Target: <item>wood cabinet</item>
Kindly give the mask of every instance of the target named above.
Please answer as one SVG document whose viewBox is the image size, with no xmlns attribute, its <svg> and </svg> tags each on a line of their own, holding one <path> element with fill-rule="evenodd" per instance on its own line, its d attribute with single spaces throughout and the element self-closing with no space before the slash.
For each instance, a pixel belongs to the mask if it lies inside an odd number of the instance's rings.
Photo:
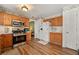
<svg viewBox="0 0 79 59">
<path fill-rule="evenodd" d="M 11 23 L 12 19 L 10 14 L 5 14 L 4 17 L 4 25 L 9 26 L 11 26 Z"/>
<path fill-rule="evenodd" d="M 0 55 L 2 52 L 2 44 L 3 42 L 2 41 L 3 39 L 1 34 L 0 36 Z"/>
<path fill-rule="evenodd" d="M 1 12 L 0 13 L 0 25 L 11 26 L 11 24 L 12 20 L 16 20 L 23 21 L 24 22 L 24 26 L 27 27 L 29 27 L 29 19 L 27 18 L 14 15 Z"/>
<path fill-rule="evenodd" d="M 0 54 L 4 52 L 5 50 L 5 44 L 4 35 L 2 35 L 4 34 L 0 35 Z"/>
<path fill-rule="evenodd" d="M 3 25 L 4 23 L 4 13 L 0 12 L 0 25 Z"/>
<path fill-rule="evenodd" d="M 3 34 L 1 35 L 0 36 L 0 54 L 8 49 L 10 48 L 8 47 L 12 48 L 12 44 L 13 46 L 12 41 L 13 43 L 12 38 L 12 34 Z"/>
<path fill-rule="evenodd" d="M 62 26 L 63 22 L 62 16 L 57 17 L 53 18 L 50 20 L 51 26 Z"/>
<path fill-rule="evenodd" d="M 56 33 L 50 32 L 50 43 L 56 44 L 62 46 L 62 33 Z"/>
<path fill-rule="evenodd" d="M 0 12 L 0 25 L 7 25 L 11 26 L 11 15 L 9 14 Z"/>
<path fill-rule="evenodd" d="M 12 15 L 11 16 L 12 20 L 19 20 L 20 22 L 20 16 Z"/>
<path fill-rule="evenodd" d="M 3 44 L 4 48 L 12 47 L 13 43 L 12 38 L 12 34 L 3 34 L 3 38 L 4 46 Z"/>
<path fill-rule="evenodd" d="M 27 32 L 26 35 L 26 43 L 29 43 L 31 40 L 31 32 Z"/>
<path fill-rule="evenodd" d="M 26 27 L 29 27 L 29 19 L 24 17 L 23 17 L 21 19 L 24 23 L 25 28 Z"/>
</svg>

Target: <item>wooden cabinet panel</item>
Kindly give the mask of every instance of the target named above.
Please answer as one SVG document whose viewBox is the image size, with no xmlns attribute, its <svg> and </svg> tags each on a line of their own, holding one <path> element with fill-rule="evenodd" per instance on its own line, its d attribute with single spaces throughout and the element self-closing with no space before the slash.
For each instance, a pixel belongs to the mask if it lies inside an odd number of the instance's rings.
<svg viewBox="0 0 79 59">
<path fill-rule="evenodd" d="M 1 52 L 2 48 L 2 38 L 0 34 L 0 55 L 2 51 Z"/>
<path fill-rule="evenodd" d="M 3 35 L 4 39 L 3 37 L 4 42 L 4 46 L 5 48 L 10 47 L 12 47 L 13 42 L 12 44 L 13 40 L 12 42 L 12 34 L 5 34 Z"/>
<path fill-rule="evenodd" d="M 11 15 L 6 13 L 0 13 L 0 24 L 3 25 L 11 25 Z"/>
<path fill-rule="evenodd" d="M 26 35 L 26 43 L 29 43 L 31 40 L 31 32 L 27 32 Z"/>
<path fill-rule="evenodd" d="M 4 44 L 3 35 L 0 35 L 0 55 L 3 51 L 4 53 Z"/>
<path fill-rule="evenodd" d="M 12 20 L 17 20 L 25 22 L 24 23 L 25 28 L 26 27 L 29 27 L 29 19 L 27 18 L 14 15 L 1 12 L 0 15 L 0 25 L 12 26 L 11 25 Z"/>
<path fill-rule="evenodd" d="M 15 15 L 11 15 L 12 20 L 20 20 L 20 17 Z"/>
<path fill-rule="evenodd" d="M 62 26 L 63 22 L 63 20 L 62 16 L 60 17 L 58 17 L 58 22 L 57 22 L 59 26 Z"/>
<path fill-rule="evenodd" d="M 31 32 L 27 32 L 26 35 L 26 41 L 32 40 L 31 39 Z"/>
<path fill-rule="evenodd" d="M 27 27 L 29 27 L 29 19 L 24 17 L 22 17 L 22 21 L 24 22 L 24 26 Z"/>
<path fill-rule="evenodd" d="M 57 17 L 53 18 L 52 18 L 50 22 L 51 24 L 51 26 L 62 26 L 63 22 L 62 16 Z"/>
<path fill-rule="evenodd" d="M 0 25 L 3 25 L 4 23 L 4 13 L 0 12 Z"/>
<path fill-rule="evenodd" d="M 62 33 L 52 33 L 51 31 L 50 36 L 50 43 L 56 44 L 62 46 Z"/>
<path fill-rule="evenodd" d="M 61 45 L 62 45 L 62 34 L 60 33 L 55 33 L 55 40 L 56 44 Z"/>
<path fill-rule="evenodd" d="M 54 32 L 53 34 L 51 31 L 50 36 L 50 42 L 53 43 L 55 38 Z"/>
<path fill-rule="evenodd" d="M 4 52 L 5 51 L 10 47 L 12 47 L 12 34 L 4 34 L 0 35 L 0 53 Z"/>
<path fill-rule="evenodd" d="M 11 21 L 12 19 L 10 14 L 5 14 L 4 19 L 4 25 L 9 26 L 11 26 Z"/>
</svg>

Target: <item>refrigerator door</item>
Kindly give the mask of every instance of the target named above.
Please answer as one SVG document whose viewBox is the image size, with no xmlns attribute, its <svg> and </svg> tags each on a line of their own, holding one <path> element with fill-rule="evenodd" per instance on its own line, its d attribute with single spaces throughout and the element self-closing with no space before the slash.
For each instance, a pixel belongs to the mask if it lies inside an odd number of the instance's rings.
<svg viewBox="0 0 79 59">
<path fill-rule="evenodd" d="M 47 42 L 49 42 L 49 30 L 50 32 L 49 27 L 49 23 L 45 22 L 42 24 L 41 36 L 41 39 Z"/>
</svg>

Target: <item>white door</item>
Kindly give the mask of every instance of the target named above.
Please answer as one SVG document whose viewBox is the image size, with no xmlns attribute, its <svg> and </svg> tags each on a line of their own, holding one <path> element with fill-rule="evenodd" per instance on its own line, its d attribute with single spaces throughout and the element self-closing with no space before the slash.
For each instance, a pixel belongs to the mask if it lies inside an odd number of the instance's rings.
<svg viewBox="0 0 79 59">
<path fill-rule="evenodd" d="M 76 9 L 71 9 L 73 10 L 70 10 L 66 12 L 64 12 L 64 17 L 63 30 L 63 42 L 65 46 L 69 48 L 77 50 L 76 49 L 77 40 L 76 42 L 77 35 L 76 37 L 77 34 L 76 31 L 76 25 L 77 15 L 76 17 L 77 13 Z"/>
<path fill-rule="evenodd" d="M 77 18 L 78 16 L 77 23 L 77 49 L 79 49 L 79 9 L 78 11 L 77 14 L 78 12 Z"/>
<path fill-rule="evenodd" d="M 49 26 L 49 22 L 45 22 L 44 24 L 43 22 L 43 40 L 47 42 L 49 42 L 49 30 L 50 30 Z"/>
</svg>

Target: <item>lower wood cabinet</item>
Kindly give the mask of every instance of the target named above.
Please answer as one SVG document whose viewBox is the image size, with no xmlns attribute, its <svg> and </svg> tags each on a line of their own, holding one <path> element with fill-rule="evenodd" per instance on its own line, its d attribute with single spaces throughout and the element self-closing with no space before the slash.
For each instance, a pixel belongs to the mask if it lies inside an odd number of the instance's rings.
<svg viewBox="0 0 79 59">
<path fill-rule="evenodd" d="M 1 52 L 3 52 L 7 50 L 12 48 L 13 43 L 12 38 L 12 34 L 2 34 L 0 37 L 0 48 Z"/>
<path fill-rule="evenodd" d="M 0 36 L 0 55 L 2 52 L 2 44 L 3 42 L 2 41 L 3 39 L 1 34 Z"/>
<path fill-rule="evenodd" d="M 50 32 L 50 43 L 56 44 L 62 46 L 62 33 L 56 33 Z"/>
<path fill-rule="evenodd" d="M 26 35 L 26 43 L 29 43 L 31 40 L 31 32 L 27 32 Z"/>
<path fill-rule="evenodd" d="M 13 40 L 12 42 L 12 34 L 5 34 L 3 35 L 4 39 L 3 37 L 4 42 L 4 46 L 5 48 L 10 47 L 12 47 L 13 42 L 12 44 Z"/>
<path fill-rule="evenodd" d="M 4 34 L 0 35 L 0 54 L 4 52 L 5 50 L 5 44 L 4 35 L 2 35 Z"/>
</svg>

